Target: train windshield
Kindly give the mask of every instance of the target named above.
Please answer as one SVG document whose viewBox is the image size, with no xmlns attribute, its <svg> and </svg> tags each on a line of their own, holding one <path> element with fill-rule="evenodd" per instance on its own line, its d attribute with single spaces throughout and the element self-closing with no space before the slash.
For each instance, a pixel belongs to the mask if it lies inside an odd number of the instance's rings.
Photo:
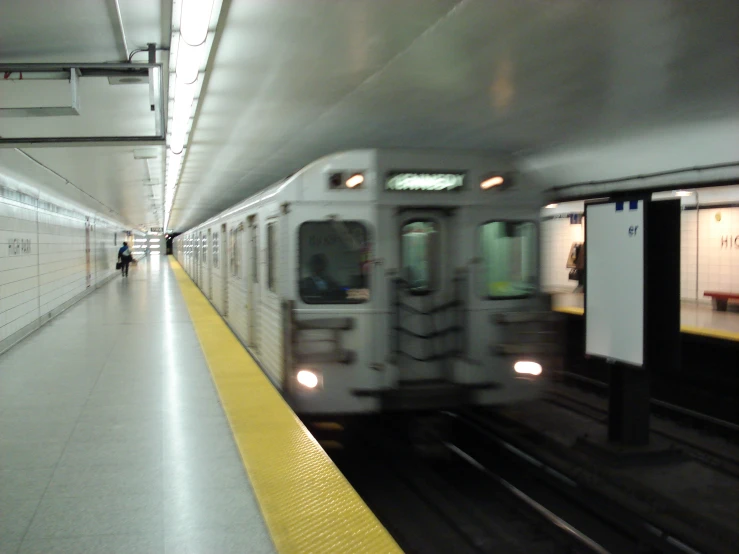
<svg viewBox="0 0 739 554">
<path fill-rule="evenodd" d="M 370 252 L 367 229 L 362 223 L 354 221 L 322 221 L 302 223 L 299 233 L 300 250 L 299 255 L 299 287 L 302 301 L 312 304 L 351 304 L 369 301 L 369 286 Z"/>
<path fill-rule="evenodd" d="M 489 298 L 508 298 L 528 296 L 536 291 L 537 274 L 536 267 L 536 225 L 532 222 L 507 222 L 489 222 L 480 227 L 480 242 L 482 250 L 482 296 Z"/>
<path fill-rule="evenodd" d="M 438 254 L 439 229 L 437 223 L 432 221 L 413 221 L 403 226 L 402 233 L 402 257 L 403 275 L 408 285 L 409 292 L 417 293 L 426 293 L 431 291 L 435 285 Z"/>
</svg>

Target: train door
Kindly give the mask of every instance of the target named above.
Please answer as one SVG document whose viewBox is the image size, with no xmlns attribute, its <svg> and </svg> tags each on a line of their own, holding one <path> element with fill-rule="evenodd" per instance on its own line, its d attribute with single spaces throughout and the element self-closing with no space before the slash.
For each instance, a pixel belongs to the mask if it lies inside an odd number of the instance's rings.
<svg viewBox="0 0 739 554">
<path fill-rule="evenodd" d="M 219 249 L 222 254 L 222 259 L 220 263 L 221 277 L 220 285 L 222 293 L 222 312 L 224 317 L 228 317 L 228 276 L 231 269 L 230 265 L 231 255 L 231 251 L 229 242 L 227 238 L 227 226 L 225 223 L 221 225 L 220 239 L 219 237 L 221 247 Z"/>
<path fill-rule="evenodd" d="M 208 274 L 207 281 L 207 292 L 208 298 L 212 300 L 213 295 L 212 292 L 213 289 L 212 284 L 212 267 L 215 261 L 213 258 L 212 237 L 212 230 L 208 228 L 207 232 L 206 249 L 208 253 L 208 257 L 212 260 L 207 265 L 207 270 Z"/>
<path fill-rule="evenodd" d="M 203 293 L 207 296 L 208 279 L 209 271 L 209 256 L 207 236 L 206 232 L 200 232 L 201 256 L 201 265 L 200 278 L 201 280 L 200 287 Z"/>
<path fill-rule="evenodd" d="M 195 272 L 196 280 L 197 285 L 202 288 L 202 246 L 200 237 L 200 233 L 196 233 L 193 238 L 195 250 L 196 260 Z"/>
<path fill-rule="evenodd" d="M 248 343 L 250 347 L 257 349 L 258 341 L 257 341 L 259 318 L 259 237 L 256 217 L 252 216 L 249 220 L 249 237 L 248 241 L 249 245 L 248 282 L 247 307 L 248 327 Z"/>
<path fill-rule="evenodd" d="M 460 327 L 458 305 L 461 301 L 455 281 L 455 253 L 453 236 L 454 216 L 447 210 L 402 211 L 398 217 L 396 232 L 400 251 L 400 274 L 391 293 L 390 303 L 395 315 L 395 348 L 397 352 L 400 385 L 441 382 L 451 382 L 453 375 L 453 359 L 459 348 L 457 331 Z"/>
<path fill-rule="evenodd" d="M 195 236 L 190 238 L 193 257 L 192 265 L 193 273 L 193 277 L 196 285 L 200 286 L 200 280 L 199 276 L 200 270 L 200 258 L 199 253 L 200 249 L 199 238 L 196 234 Z"/>
<path fill-rule="evenodd" d="M 89 219 L 90 218 L 86 218 L 85 227 L 85 244 L 86 266 L 86 287 L 90 287 L 92 283 L 91 250 L 91 225 Z"/>
</svg>

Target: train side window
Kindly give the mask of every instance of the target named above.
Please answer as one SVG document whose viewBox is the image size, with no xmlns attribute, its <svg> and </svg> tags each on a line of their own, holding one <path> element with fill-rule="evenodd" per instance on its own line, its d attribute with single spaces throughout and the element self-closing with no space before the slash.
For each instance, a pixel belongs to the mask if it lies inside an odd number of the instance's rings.
<svg viewBox="0 0 739 554">
<path fill-rule="evenodd" d="M 401 253 L 402 277 L 407 282 L 409 291 L 416 294 L 425 294 L 431 292 L 436 285 L 438 268 L 439 232 L 438 224 L 430 220 L 418 220 L 406 223 L 402 228 L 401 235 Z"/>
<path fill-rule="evenodd" d="M 299 231 L 299 289 L 302 300 L 309 304 L 353 304 L 367 302 L 370 298 L 369 282 L 370 260 L 370 251 L 367 227 L 358 221 L 311 221 L 301 224 Z"/>
<path fill-rule="evenodd" d="M 204 232 L 201 235 L 201 243 L 202 259 L 202 263 L 206 265 L 207 265 L 208 261 L 208 257 L 207 252 L 208 251 L 207 236 Z"/>
<path fill-rule="evenodd" d="M 220 247 L 219 232 L 212 232 L 212 263 L 214 268 L 219 268 L 219 253 Z"/>
<path fill-rule="evenodd" d="M 268 289 L 272 292 L 276 292 L 276 280 L 277 240 L 276 223 L 271 223 L 267 225 L 267 283 Z"/>
<path fill-rule="evenodd" d="M 230 230 L 230 265 L 232 278 L 241 278 L 241 252 L 242 232 L 239 228 Z"/>
<path fill-rule="evenodd" d="M 258 228 L 255 224 L 251 228 L 252 231 L 251 236 L 251 265 L 252 283 L 259 283 L 258 255 L 259 251 L 258 236 Z"/>
<path fill-rule="evenodd" d="M 526 297 L 535 293 L 537 286 L 537 253 L 536 226 L 534 222 L 520 221 L 516 222 L 506 221 L 497 221 L 480 225 L 480 239 L 482 263 L 481 267 L 482 275 L 480 280 L 482 289 L 480 292 L 483 298 L 497 299 Z"/>
</svg>

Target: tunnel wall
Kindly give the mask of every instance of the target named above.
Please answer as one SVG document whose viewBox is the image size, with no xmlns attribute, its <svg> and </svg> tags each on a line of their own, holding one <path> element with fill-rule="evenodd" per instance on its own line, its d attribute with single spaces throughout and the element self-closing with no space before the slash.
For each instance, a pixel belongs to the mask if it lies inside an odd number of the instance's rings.
<svg viewBox="0 0 739 554">
<path fill-rule="evenodd" d="M 118 245 L 124 236 L 120 225 L 84 208 L 77 208 L 61 200 L 55 202 L 46 195 L 34 194 L 32 186 L 15 176 L 5 173 L 0 165 L 0 352 L 4 351 L 44 323 L 114 276 Z"/>
</svg>

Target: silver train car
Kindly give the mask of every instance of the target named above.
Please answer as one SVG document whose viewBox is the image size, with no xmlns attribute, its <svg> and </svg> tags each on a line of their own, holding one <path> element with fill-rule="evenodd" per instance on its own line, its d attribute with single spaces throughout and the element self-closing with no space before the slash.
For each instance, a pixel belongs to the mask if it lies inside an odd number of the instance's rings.
<svg viewBox="0 0 739 554">
<path fill-rule="evenodd" d="M 357 150 L 330 155 L 175 238 L 174 255 L 298 414 L 355 414 L 400 410 L 424 410 L 472 405 L 510 404 L 537 397 L 545 385 L 552 347 L 547 299 L 539 291 L 539 252 L 538 215 L 542 198 L 516 183 L 514 168 L 505 160 L 477 154 L 433 151 Z"/>
</svg>

